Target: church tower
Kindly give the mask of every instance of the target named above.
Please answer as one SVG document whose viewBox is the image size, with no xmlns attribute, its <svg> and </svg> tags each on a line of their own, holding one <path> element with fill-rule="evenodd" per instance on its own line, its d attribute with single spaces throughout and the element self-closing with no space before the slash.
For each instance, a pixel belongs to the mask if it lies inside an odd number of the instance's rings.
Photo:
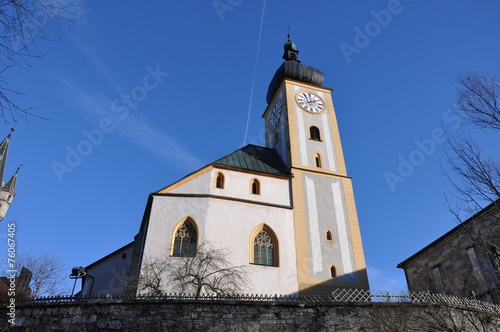
<svg viewBox="0 0 500 332">
<path fill-rule="evenodd" d="M 331 95 L 332 90 L 321 86 L 325 77 L 320 70 L 299 63 L 297 46 L 289 39 L 284 48 L 283 63 L 276 72 L 268 88 L 267 99 L 268 105 L 264 113 L 266 136 L 266 147 L 275 149 L 289 168 L 292 175 L 291 184 L 291 196 L 293 207 L 296 247 L 297 275 L 300 294 L 328 293 L 333 288 L 368 288 L 366 268 L 351 179 L 347 174 L 334 107 Z"/>
<path fill-rule="evenodd" d="M 13 199 L 16 194 L 16 188 L 18 172 L 20 167 L 19 166 L 17 170 L 7 183 L 4 183 L 3 180 L 4 173 L 6 166 L 6 162 L 10 143 L 10 139 L 14 130 L 13 127 L 8 135 L 0 144 L 0 181 L 1 185 L 0 202 L 0 222 L 4 218 L 11 204 Z"/>
<path fill-rule="evenodd" d="M 21 166 L 19 166 L 13 176 L 9 180 L 8 182 L 3 185 L 0 195 L 0 222 L 4 218 L 11 204 L 13 199 L 16 194 L 16 189 L 18 173 Z"/>
</svg>

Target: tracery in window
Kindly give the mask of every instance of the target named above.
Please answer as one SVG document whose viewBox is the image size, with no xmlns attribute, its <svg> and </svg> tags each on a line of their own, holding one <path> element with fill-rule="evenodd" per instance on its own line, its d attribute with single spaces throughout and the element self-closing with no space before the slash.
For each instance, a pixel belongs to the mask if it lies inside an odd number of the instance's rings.
<svg viewBox="0 0 500 332">
<path fill-rule="evenodd" d="M 268 226 L 264 226 L 255 234 L 252 241 L 253 249 L 253 255 L 251 263 L 261 265 L 274 266 L 278 266 L 278 243 L 276 238 L 272 231 Z"/>
<path fill-rule="evenodd" d="M 197 239 L 197 232 L 196 228 L 194 224 L 190 219 L 186 219 L 182 224 L 175 232 L 174 244 L 173 245 L 172 256 L 179 257 L 192 257 L 196 255 Z"/>
</svg>

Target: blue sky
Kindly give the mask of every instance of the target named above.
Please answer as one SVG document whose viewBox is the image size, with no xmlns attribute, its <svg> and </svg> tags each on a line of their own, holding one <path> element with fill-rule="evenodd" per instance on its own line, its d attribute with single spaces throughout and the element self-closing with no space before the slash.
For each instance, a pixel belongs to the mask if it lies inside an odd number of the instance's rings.
<svg viewBox="0 0 500 332">
<path fill-rule="evenodd" d="M 20 119 L 12 138 L 6 176 L 10 176 L 21 162 L 25 165 L 20 171 L 17 192 L 13 205 L 0 227 L 0 239 L 5 242 L 8 222 L 17 222 L 17 244 L 20 251 L 51 252 L 63 259 L 70 273 L 71 266 L 87 265 L 131 241 L 138 230 L 149 193 L 164 187 L 196 169 L 249 143 L 264 145 L 262 114 L 266 106 L 265 97 L 270 80 L 279 66 L 289 25 L 302 62 L 325 72 L 324 86 L 332 89 L 348 171 L 353 181 L 369 276 L 372 289 L 403 290 L 406 286 L 403 272 L 396 265 L 456 225 L 446 207 L 443 194 L 451 190 L 441 171 L 443 153 L 438 132 L 443 125 L 454 130 L 460 123 L 456 115 L 450 113 L 456 86 L 454 79 L 458 73 L 469 71 L 498 71 L 500 56 L 500 3 L 492 0 L 466 1 L 391 0 L 387 1 L 270 1 L 224 0 L 164 2 L 105 1 L 95 2 L 81 0 L 80 10 L 82 17 L 72 29 L 61 33 L 62 42 L 37 41 L 32 48 L 44 58 L 31 60 L 31 68 L 10 70 L 14 88 L 27 92 L 16 99 L 22 106 L 33 107 L 33 112 L 51 120 Z M 8 135 L 12 123 L 2 123 L 0 135 Z M 399 176 L 395 182 L 386 181 L 388 174 Z"/>
</svg>

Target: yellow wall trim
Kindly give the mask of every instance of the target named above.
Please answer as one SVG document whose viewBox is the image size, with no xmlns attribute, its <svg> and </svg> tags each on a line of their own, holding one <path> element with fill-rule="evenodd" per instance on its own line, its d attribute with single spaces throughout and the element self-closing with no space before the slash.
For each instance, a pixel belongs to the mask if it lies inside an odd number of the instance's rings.
<svg viewBox="0 0 500 332">
<path fill-rule="evenodd" d="M 328 170 L 321 168 L 304 166 L 296 167 L 298 166 L 294 166 L 290 169 L 292 170 L 292 175 L 294 172 L 294 170 L 301 171 L 309 173 L 316 173 L 322 175 L 326 175 L 330 176 L 343 178 L 352 179 L 352 178 L 342 173 Z"/>
<path fill-rule="evenodd" d="M 155 196 L 176 197 L 206 198 L 210 198 L 226 200 L 239 202 L 252 204 L 268 206 L 273 207 L 287 209 L 293 209 L 293 206 L 286 205 L 282 205 L 270 203 L 258 201 L 241 199 L 227 196 L 216 195 L 210 194 L 194 194 L 172 193 L 154 193 L 151 195 Z"/>
<path fill-rule="evenodd" d="M 180 180 L 168 186 L 163 188 L 156 192 L 154 193 L 166 193 L 179 187 L 206 173 L 210 171 L 214 168 L 211 164 L 190 174 L 186 176 Z"/>
</svg>

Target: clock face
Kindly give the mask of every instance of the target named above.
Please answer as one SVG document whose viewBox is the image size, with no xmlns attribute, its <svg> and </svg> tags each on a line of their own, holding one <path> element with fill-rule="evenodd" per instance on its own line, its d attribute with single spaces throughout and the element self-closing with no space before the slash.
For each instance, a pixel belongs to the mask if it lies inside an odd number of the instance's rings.
<svg viewBox="0 0 500 332">
<path fill-rule="evenodd" d="M 324 107 L 324 103 L 322 99 L 318 96 L 312 93 L 308 92 L 302 92 L 298 94 L 297 94 L 296 98 L 297 102 L 301 108 L 309 112 L 317 113 L 323 111 Z"/>
<path fill-rule="evenodd" d="M 272 131 L 276 128 L 280 118 L 283 107 L 283 105 L 281 101 L 278 101 L 274 106 L 270 114 L 269 119 L 269 127 Z"/>
</svg>

